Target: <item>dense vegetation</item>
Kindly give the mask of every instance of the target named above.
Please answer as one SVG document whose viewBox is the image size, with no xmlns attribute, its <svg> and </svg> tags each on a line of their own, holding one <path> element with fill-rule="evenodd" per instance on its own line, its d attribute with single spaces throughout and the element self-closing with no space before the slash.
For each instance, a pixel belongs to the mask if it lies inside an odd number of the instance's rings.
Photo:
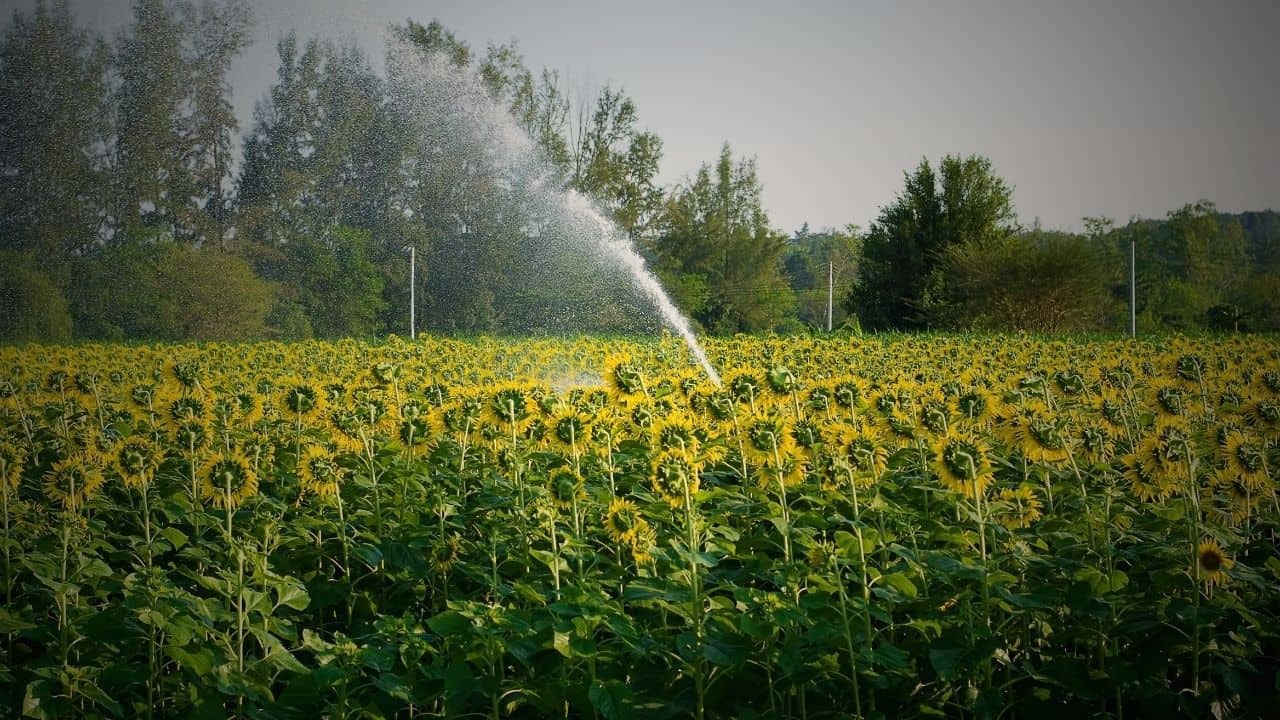
<svg viewBox="0 0 1280 720">
<path fill-rule="evenodd" d="M 406 247 L 417 250 L 418 317 L 422 326 L 443 331 L 631 331 L 652 328 L 650 314 L 628 312 L 586 258 L 530 230 L 540 224 L 510 191 L 508 179 L 483 160 L 489 148 L 463 142 L 445 100 L 429 112 L 403 65 L 376 72 L 360 49 L 320 38 L 281 37 L 276 78 L 243 136 L 243 154 L 232 147 L 240 130 L 229 100 L 228 67 L 249 41 L 253 21 L 246 0 L 135 0 L 133 24 L 111 40 L 78 26 L 65 4 L 40 1 L 32 14 L 14 13 L 0 42 L 0 337 L 7 340 L 367 337 L 405 330 L 410 289 Z M 620 89 L 605 86 L 589 97 L 572 96 L 554 71 L 528 69 L 514 45 L 496 45 L 477 53 L 437 23 L 404 22 L 390 42 L 444 55 L 462 72 L 473 73 L 537 144 L 558 184 L 591 197 L 640 249 L 685 313 L 708 333 L 825 327 L 827 275 L 835 278 L 835 326 L 846 321 L 873 328 L 1125 329 L 1127 245 L 1138 241 L 1140 328 L 1280 329 L 1280 215 L 1270 212 L 1221 217 L 1210 204 L 1188 205 L 1161 221 L 1136 220 L 1120 228 L 1100 218 L 1082 235 L 1019 226 L 1009 188 L 984 158 L 955 156 L 920 165 L 870 226 L 779 233 L 763 211 L 754 162 L 724 151 L 680 184 L 659 186 L 662 139 L 643 128 L 636 104 Z M 526 259 L 554 255 L 559 269 L 553 283 Z M 565 307 L 614 308 L 612 312 L 575 314 Z"/>
<path fill-rule="evenodd" d="M 971 717 L 1270 716 L 1280 675 L 1280 557 L 1275 543 L 1280 434 L 1280 346 L 1268 339 L 1095 343 L 992 336 L 716 340 L 708 347 L 726 382 L 717 388 L 689 366 L 679 342 L 450 340 L 185 346 L 0 349 L 0 498 L 3 502 L 0 704 L 30 717 Z"/>
</svg>

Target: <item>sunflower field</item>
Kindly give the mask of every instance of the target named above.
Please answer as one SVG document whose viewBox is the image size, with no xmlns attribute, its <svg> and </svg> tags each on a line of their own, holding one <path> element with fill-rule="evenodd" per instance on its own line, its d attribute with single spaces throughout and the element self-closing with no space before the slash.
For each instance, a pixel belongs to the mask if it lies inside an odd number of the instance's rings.
<svg viewBox="0 0 1280 720">
<path fill-rule="evenodd" d="M 1280 342 L 1273 338 L 1052 340 L 1023 336 L 891 336 L 871 338 L 737 338 L 708 341 L 722 385 L 701 374 L 675 339 L 442 339 L 205 345 L 0 348 L 0 490 L 3 560 L 0 615 L 0 709 L 14 717 L 461 717 L 694 718 L 1268 716 L 1280 694 L 1280 499 Z"/>
</svg>

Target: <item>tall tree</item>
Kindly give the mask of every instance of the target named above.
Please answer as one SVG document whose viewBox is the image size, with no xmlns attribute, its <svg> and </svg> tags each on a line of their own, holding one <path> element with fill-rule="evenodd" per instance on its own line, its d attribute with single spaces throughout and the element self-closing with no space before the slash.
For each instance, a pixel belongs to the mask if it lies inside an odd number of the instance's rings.
<svg viewBox="0 0 1280 720">
<path fill-rule="evenodd" d="M 31 15 L 15 13 L 0 46 L 0 246 L 31 252 L 45 270 L 64 283 L 66 260 L 96 243 L 105 218 L 101 152 L 107 128 L 102 119 L 107 90 L 106 77 L 108 53 L 104 42 L 76 26 L 65 1 L 49 6 L 39 1 Z"/>
<path fill-rule="evenodd" d="M 948 289 L 945 276 L 940 269 L 940 259 L 947 248 L 965 243 L 980 245 L 1000 241 L 1016 231 L 1011 188 L 993 172 L 990 161 L 982 157 L 945 156 L 936 175 L 926 158 L 913 173 L 907 175 L 904 190 L 891 204 L 883 208 L 877 220 L 871 225 L 864 246 L 860 280 L 845 306 L 859 315 L 862 324 L 871 328 L 917 328 L 947 324 Z"/>
<path fill-rule="evenodd" d="M 232 138 L 238 130 L 238 122 L 230 100 L 231 89 L 227 74 L 231 63 L 249 42 L 253 18 L 247 0 L 225 0 L 221 2 L 204 1 L 198 5 L 185 2 L 178 6 L 186 40 L 184 44 L 185 84 L 187 95 L 184 121 L 181 132 L 183 143 L 181 162 L 184 171 L 173 191 L 181 202 L 179 211 L 187 233 L 196 239 L 223 245 L 227 235 L 231 208 L 229 194 L 233 153 Z"/>
<path fill-rule="evenodd" d="M 703 164 L 691 183 L 674 191 L 666 206 L 654 247 L 657 268 L 687 313 L 712 332 L 727 333 L 773 330 L 790 312 L 795 301 L 782 270 L 782 256 L 786 246 L 785 237 L 771 229 L 761 203 L 761 188 L 753 159 L 734 162 L 730 147 L 726 142 L 714 167 Z"/>
<path fill-rule="evenodd" d="M 179 196 L 187 188 L 182 113 L 185 104 L 188 75 L 182 54 L 183 32 L 175 10 L 163 0 L 134 0 L 132 25 L 117 39 L 114 62 L 119 75 L 115 98 L 114 178 L 116 182 L 113 209 L 117 241 L 164 237 L 172 239 L 182 238 L 185 199 Z"/>
<path fill-rule="evenodd" d="M 651 230 L 662 208 L 663 191 L 655 182 L 662 153 L 662 141 L 652 132 L 639 130 L 636 105 L 624 92 L 605 86 L 598 94 L 589 124 L 578 129 L 578 138 L 574 149 L 572 185 L 604 207 L 632 241 L 651 239 Z"/>
</svg>

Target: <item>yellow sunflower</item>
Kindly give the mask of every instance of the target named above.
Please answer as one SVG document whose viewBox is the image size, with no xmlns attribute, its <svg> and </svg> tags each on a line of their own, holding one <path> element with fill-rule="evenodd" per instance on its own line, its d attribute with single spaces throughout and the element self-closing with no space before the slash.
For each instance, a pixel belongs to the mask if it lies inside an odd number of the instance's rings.
<svg viewBox="0 0 1280 720">
<path fill-rule="evenodd" d="M 164 460 L 163 450 L 151 439 L 141 436 L 132 436 L 120 443 L 110 454 L 113 466 L 128 488 L 142 489 L 149 486 L 156 472 Z"/>
<path fill-rule="evenodd" d="M 198 471 L 201 495 L 219 509 L 236 508 L 258 492 L 258 479 L 251 462 L 239 449 L 228 452 L 224 451 L 214 454 L 205 461 Z"/>
<path fill-rule="evenodd" d="M 1036 493 L 1036 489 L 1030 485 L 1023 485 L 1017 488 L 1007 488 L 1000 491 L 997 497 L 1004 507 L 998 515 L 999 522 L 1007 528 L 1012 529 L 1026 528 L 1040 518 L 1042 505 Z"/>
<path fill-rule="evenodd" d="M 988 446 L 980 437 L 953 429 L 935 440 L 932 447 L 933 467 L 943 485 L 950 490 L 968 496 L 974 496 L 985 491 L 994 479 Z"/>
<path fill-rule="evenodd" d="M 320 445 L 308 445 L 298 462 L 298 476 L 303 490 L 324 498 L 335 497 L 340 490 L 341 484 L 347 470 L 338 464 L 334 453 L 327 447 Z"/>
<path fill-rule="evenodd" d="M 1228 572 L 1234 564 L 1233 560 L 1226 555 L 1222 547 L 1214 539 L 1206 538 L 1196 548 L 1196 560 L 1198 576 L 1201 582 L 1209 589 L 1226 582 L 1229 578 Z"/>
<path fill-rule="evenodd" d="M 641 527 L 647 525 L 634 503 L 626 499 L 615 498 L 611 502 L 606 511 L 603 524 L 610 538 L 616 543 L 629 543 L 634 540 Z"/>
<path fill-rule="evenodd" d="M 327 406 L 327 394 L 323 387 L 317 382 L 294 376 L 282 380 L 278 387 L 277 406 L 287 419 L 294 420 L 310 421 L 323 415 Z"/>
<path fill-rule="evenodd" d="M 0 481 L 10 491 L 17 491 L 24 467 L 24 453 L 13 442 L 0 442 Z"/>
<path fill-rule="evenodd" d="M 699 488 L 698 467 L 678 451 L 664 451 L 655 459 L 651 480 L 654 491 L 673 508 L 679 508 L 685 506 L 686 496 L 692 501 Z"/>
<path fill-rule="evenodd" d="M 104 478 L 97 462 L 85 454 L 81 453 L 55 463 L 51 469 L 45 473 L 43 487 L 46 498 L 61 505 L 68 511 L 75 512 L 103 485 Z"/>
</svg>

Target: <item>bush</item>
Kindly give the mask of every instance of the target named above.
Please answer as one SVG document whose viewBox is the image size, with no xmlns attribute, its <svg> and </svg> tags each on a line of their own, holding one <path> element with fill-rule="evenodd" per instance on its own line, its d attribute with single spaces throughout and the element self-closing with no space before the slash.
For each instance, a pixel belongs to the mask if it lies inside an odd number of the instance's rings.
<svg viewBox="0 0 1280 720">
<path fill-rule="evenodd" d="M 34 257 L 13 251 L 0 251 L 0 340 L 17 342 L 32 341 L 62 342 L 71 338 L 73 324 L 65 298 L 49 277 L 38 269 Z"/>
</svg>

